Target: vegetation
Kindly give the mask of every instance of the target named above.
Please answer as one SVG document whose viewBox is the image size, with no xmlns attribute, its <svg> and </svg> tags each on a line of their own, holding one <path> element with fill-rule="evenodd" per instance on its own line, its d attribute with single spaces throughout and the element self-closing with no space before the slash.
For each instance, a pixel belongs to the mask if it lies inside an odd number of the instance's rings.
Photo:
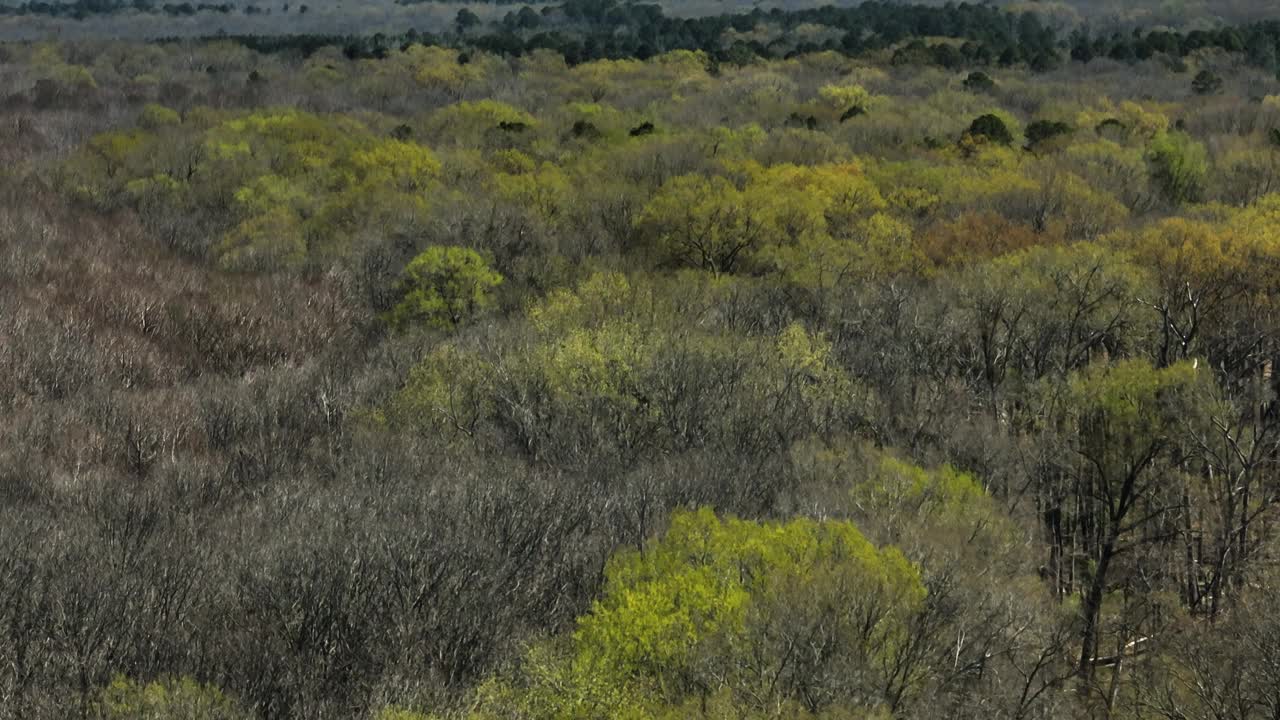
<svg viewBox="0 0 1280 720">
<path fill-rule="evenodd" d="M 1274 24 L 1094 35 L 1014 6 L 889 4 L 669 18 L 656 6 L 574 1 L 493 20 L 478 5 L 435 36 L 22 43 L 0 46 L 0 293 L 0 718 L 476 720 L 894 718 L 1275 718 L 1280 654 L 1276 521 L 1280 491 L 1280 98 Z"/>
<path fill-rule="evenodd" d="M 392 323 L 402 327 L 417 322 L 436 327 L 455 327 L 479 312 L 492 306 L 492 289 L 501 283 L 502 277 L 488 268 L 479 254 L 467 248 L 445 247 L 431 247 L 412 260 L 405 269 L 405 278 L 401 288 L 403 298 L 392 311 Z"/>
</svg>

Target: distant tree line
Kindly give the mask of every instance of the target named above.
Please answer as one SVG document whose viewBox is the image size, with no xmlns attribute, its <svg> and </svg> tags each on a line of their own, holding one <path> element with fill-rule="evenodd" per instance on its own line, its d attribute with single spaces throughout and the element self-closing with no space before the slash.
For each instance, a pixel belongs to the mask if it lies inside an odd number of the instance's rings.
<svg viewBox="0 0 1280 720">
<path fill-rule="evenodd" d="M 159 4 L 148 0 L 75 0 L 71 2 L 46 2 L 42 0 L 32 0 L 15 6 L 0 6 L 0 15 L 35 15 L 82 20 L 91 17 L 128 12 L 147 14 L 164 14 L 172 17 L 189 16 L 204 13 L 229 14 L 240 11 L 247 15 L 272 14 L 272 9 L 253 5 L 239 7 L 228 2 L 214 3 L 194 3 L 188 2 Z M 308 5 L 297 5 L 296 14 L 305 14 L 310 10 Z M 286 3 L 280 7 L 280 13 L 290 13 L 290 5 Z"/>
<path fill-rule="evenodd" d="M 487 26 L 473 11 L 461 9 L 450 32 L 420 34 L 414 29 L 400 36 L 376 35 L 341 38 L 349 57 L 376 58 L 411 43 L 472 48 L 516 57 L 541 48 L 560 52 L 571 65 L 599 59 L 647 58 L 677 50 L 705 51 L 718 62 L 742 64 L 759 59 L 777 59 L 821 51 L 835 51 L 850 56 L 892 50 L 893 64 L 931 65 L 951 69 L 970 66 L 1009 66 L 1026 64 L 1036 71 L 1049 71 L 1068 59 L 1084 63 L 1099 57 L 1132 63 L 1162 55 L 1180 61 L 1193 52 L 1210 49 L 1244 54 L 1249 64 L 1273 72 L 1280 68 L 1280 21 L 1186 32 L 1162 30 L 1096 34 L 1082 27 L 1063 37 L 1033 12 L 1014 13 L 986 4 L 953 4 L 937 7 L 873 0 L 854 7 L 824 7 L 791 11 L 776 9 L 693 18 L 669 17 L 658 5 L 604 0 L 570 0 L 536 10 L 527 4 Z M 0 14 L 37 14 L 80 19 L 126 11 L 184 16 L 207 12 L 226 14 L 238 10 L 231 3 L 156 3 L 149 0 L 76 0 L 66 3 L 31 0 L 20 5 L 0 8 Z M 243 44 L 261 52 L 312 50 L 332 42 L 333 37 L 294 36 L 241 38 Z M 747 35 L 764 23 L 782 30 L 768 42 Z M 799 27 L 827 29 L 824 40 L 797 36 Z M 239 9 L 246 14 L 271 13 L 270 9 L 249 5 Z M 425 0 L 396 0 L 401 4 L 415 4 Z M 514 0 L 489 0 L 499 4 L 515 4 Z M 309 7 L 300 4 L 295 12 L 306 13 Z"/>
<path fill-rule="evenodd" d="M 819 51 L 834 51 L 850 57 L 889 52 L 893 64 L 937 66 L 948 69 L 1025 65 L 1041 73 L 1068 61 L 1087 62 L 1100 57 L 1131 63 L 1164 55 L 1180 70 L 1184 59 L 1196 51 L 1215 50 L 1243 54 L 1247 63 L 1273 73 L 1280 69 L 1280 22 L 1273 21 L 1209 30 L 1093 34 L 1082 27 L 1063 37 L 1033 12 L 1013 13 L 988 5 L 963 4 L 934 7 L 874 1 L 847 8 L 827 7 L 795 11 L 774 9 L 696 18 L 668 17 L 658 5 L 622 3 L 612 0 L 571 0 L 537 10 L 527 5 L 486 26 L 472 11 L 461 9 L 453 28 L 448 32 L 330 36 L 248 36 L 235 39 L 258 52 L 313 52 L 320 47 L 338 45 L 351 58 L 380 58 L 416 43 L 516 56 L 539 50 L 557 51 L 572 65 L 599 59 L 644 59 L 676 50 L 705 51 L 715 63 L 746 64 L 762 59 L 782 59 Z M 781 29 L 773 40 L 747 39 L 757 27 L 766 24 Z M 819 42 L 797 34 L 800 26 L 825 28 L 827 37 Z M 113 0 L 76 0 L 84 5 L 101 4 Z"/>
</svg>

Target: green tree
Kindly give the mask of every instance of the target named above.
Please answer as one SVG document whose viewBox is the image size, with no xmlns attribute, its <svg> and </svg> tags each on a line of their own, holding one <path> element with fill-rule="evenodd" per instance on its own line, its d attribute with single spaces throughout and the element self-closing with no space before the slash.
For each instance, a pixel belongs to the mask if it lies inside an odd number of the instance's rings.
<svg viewBox="0 0 1280 720">
<path fill-rule="evenodd" d="M 155 130 L 164 127 L 177 125 L 181 123 L 181 117 L 176 111 L 158 104 L 147 104 L 143 109 L 138 122 L 145 128 Z"/>
<path fill-rule="evenodd" d="M 435 246 L 429 248 L 412 260 L 406 268 L 401 286 L 403 298 L 391 312 L 391 323 L 402 328 L 415 324 L 444 329 L 454 328 L 494 305 L 493 290 L 503 282 L 502 276 L 491 269 L 479 253 L 471 249 L 447 246 Z"/>
<path fill-rule="evenodd" d="M 851 523 L 795 520 L 780 525 L 719 518 L 707 509 L 675 515 L 668 533 L 641 552 L 624 552 L 609 562 L 603 599 L 580 622 L 575 636 L 579 652 L 626 677 L 650 679 L 671 699 L 714 692 L 725 684 L 735 691 L 760 693 L 765 703 L 791 697 L 807 699 L 813 711 L 837 701 L 874 708 L 882 699 L 881 663 L 903 638 L 907 620 L 926 595 L 916 570 L 894 549 L 877 550 Z M 829 650 L 819 655 L 798 652 L 805 641 Z"/>
<path fill-rule="evenodd" d="M 1125 361 L 1108 365 L 1095 365 L 1073 376 L 1067 384 L 1062 410 L 1073 431 L 1072 448 L 1084 462 L 1087 502 L 1096 503 L 1094 522 L 1101 531 L 1093 555 L 1094 566 L 1081 603 L 1081 634 L 1079 674 L 1085 684 L 1092 678 L 1098 643 L 1098 618 L 1111 583 L 1110 567 L 1130 536 L 1140 533 L 1145 524 L 1158 518 L 1162 500 L 1172 488 L 1165 484 L 1166 477 L 1159 470 L 1161 463 L 1200 421 L 1204 411 L 1202 385 L 1212 380 L 1189 361 L 1158 370 L 1143 361 Z"/>
<path fill-rule="evenodd" d="M 460 349 L 451 343 L 443 343 L 436 347 L 411 371 L 403 389 L 393 399 L 385 415 L 395 424 L 445 437 L 458 435 L 474 437 L 483 423 L 493 412 L 492 365 L 477 353 Z"/>
<path fill-rule="evenodd" d="M 1096 356 L 1109 353 L 1120 355 L 1143 352 L 1149 341 L 1140 300 L 1153 294 L 1149 277 L 1127 255 L 1088 242 L 1065 246 L 1032 247 L 968 269 L 953 278 L 954 302 L 963 329 L 958 337 L 970 347 L 964 367 L 976 387 L 982 387 L 989 400 L 992 420 L 1011 419 L 1005 395 L 1009 390 L 1045 377 L 1063 378 L 1084 367 Z"/>
<path fill-rule="evenodd" d="M 1075 129 L 1070 125 L 1061 121 L 1037 120 L 1026 126 L 1025 135 L 1030 145 L 1037 145 L 1048 141 L 1054 138 L 1072 133 Z"/>
<path fill-rule="evenodd" d="M 760 523 L 716 516 L 711 510 L 675 513 L 668 531 L 641 551 L 623 551 L 609 560 L 602 599 L 578 623 L 568 659 L 535 652 L 526 659 L 527 686 L 519 693 L 505 692 L 504 702 L 524 707 L 520 717 L 573 718 L 662 717 L 662 707 L 674 708 L 689 702 L 707 707 L 729 702 L 741 717 L 791 707 L 791 717 L 839 708 L 865 718 L 888 705 L 887 691 L 894 683 L 893 655 L 906 641 L 909 621 L 927 595 L 916 568 L 894 548 L 877 549 L 849 522 L 798 519 L 783 523 Z"/>
<path fill-rule="evenodd" d="M 1204 184 L 1208 171 L 1208 156 L 1205 147 L 1184 132 L 1160 132 L 1150 142 L 1147 154 L 1151 177 L 1168 202 L 1175 205 L 1199 200 L 1203 194 Z"/>
<path fill-rule="evenodd" d="M 467 8 L 462 8 L 457 13 L 455 17 L 455 25 L 459 33 L 463 33 L 481 24 L 482 20 L 474 12 Z"/>
<path fill-rule="evenodd" d="M 1210 70 L 1205 69 L 1199 72 L 1194 78 L 1192 82 L 1192 88 L 1195 93 L 1199 95 L 1211 95 L 1220 92 L 1224 83 L 1222 78 Z"/>
<path fill-rule="evenodd" d="M 734 272 L 762 242 L 768 229 L 759 209 L 751 206 L 741 190 L 725 178 L 689 175 L 676 178 L 663 186 L 654 198 L 644 209 L 638 221 L 655 239 L 658 250 L 666 259 L 715 273 Z"/>
<path fill-rule="evenodd" d="M 1004 145 L 1010 145 L 1013 141 L 1013 136 L 1004 120 L 996 114 L 985 114 L 975 119 L 968 130 L 968 136 L 985 138 L 990 141 Z"/>
<path fill-rule="evenodd" d="M 964 80 L 964 87 L 968 90 L 976 93 L 992 91 L 996 86 L 994 81 L 987 73 L 980 71 L 973 71 Z"/>
<path fill-rule="evenodd" d="M 1054 686 L 1075 668 L 1064 652 L 1076 639 L 1069 615 L 1059 612 L 1035 570 L 1039 563 L 1033 547 L 1027 543 L 1026 532 L 985 489 L 977 477 L 948 466 L 926 469 L 866 443 L 835 441 L 798 443 L 791 452 L 792 470 L 820 487 L 849 488 L 850 516 L 873 542 L 899 548 L 908 559 L 918 564 L 928 594 L 913 627 L 910 650 L 895 657 L 901 677 L 894 717 L 932 717 L 942 704 L 981 702 L 988 717 L 1068 716 L 1070 711 L 1053 712 L 1064 700 Z"/>
</svg>

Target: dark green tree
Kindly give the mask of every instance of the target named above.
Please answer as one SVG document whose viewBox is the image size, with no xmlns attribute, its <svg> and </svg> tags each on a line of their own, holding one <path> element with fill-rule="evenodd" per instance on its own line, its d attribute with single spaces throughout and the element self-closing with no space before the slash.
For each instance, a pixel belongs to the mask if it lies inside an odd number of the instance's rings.
<svg viewBox="0 0 1280 720">
<path fill-rule="evenodd" d="M 1011 144 L 1013 140 L 1012 134 L 1005 122 L 999 116 L 992 114 L 986 114 L 975 119 L 968 130 L 969 135 L 975 137 L 982 137 L 994 142 L 1005 145 Z"/>
</svg>

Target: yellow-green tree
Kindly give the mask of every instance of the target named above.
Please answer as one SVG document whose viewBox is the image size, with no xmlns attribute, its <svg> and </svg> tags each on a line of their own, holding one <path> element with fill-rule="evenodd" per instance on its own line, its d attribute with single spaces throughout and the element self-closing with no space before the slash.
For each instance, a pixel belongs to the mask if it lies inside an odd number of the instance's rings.
<svg viewBox="0 0 1280 720">
<path fill-rule="evenodd" d="M 479 353 L 460 348 L 451 343 L 444 343 L 434 349 L 411 371 L 404 387 L 393 399 L 388 409 L 389 419 L 397 425 L 443 437 L 474 437 L 495 409 L 493 364 Z"/>
<path fill-rule="evenodd" d="M 142 124 L 151 131 L 110 132 L 95 137 L 63 167 L 62 182 L 73 195 L 108 209 L 126 200 L 148 215 L 164 211 L 196 216 L 192 223 L 215 237 L 183 241 L 188 246 L 207 250 L 225 269 L 268 270 L 336 259 L 347 253 L 356 235 L 411 235 L 424 223 L 441 165 L 431 150 L 419 144 L 380 136 L 364 123 L 343 115 L 320 115 L 293 110 L 276 110 L 239 114 L 192 110 L 185 120 L 158 105 L 143 110 Z"/>
<path fill-rule="evenodd" d="M 489 701 L 525 712 L 480 712 L 477 717 L 604 718 L 682 717 L 698 707 L 733 713 L 738 717 L 777 717 L 780 709 L 790 710 L 789 718 L 821 713 L 870 717 L 887 708 L 893 654 L 906 642 L 908 624 L 927 595 L 916 568 L 893 548 L 877 549 L 849 522 L 798 519 L 783 523 L 764 523 L 717 517 L 710 509 L 675 513 L 668 531 L 641 551 L 623 551 L 609 561 L 603 597 L 579 622 L 569 647 L 557 656 L 543 649 L 528 656 L 522 686 L 489 687 Z"/>
<path fill-rule="evenodd" d="M 947 465 L 926 468 L 857 440 L 799 442 L 791 451 L 792 470 L 811 483 L 848 490 L 849 516 L 874 543 L 897 547 L 918 566 L 929 592 L 913 637 L 912 651 L 899 656 L 898 674 L 893 691 L 903 699 L 896 709 L 901 716 L 929 715 L 943 697 L 980 697 L 994 716 L 1029 717 L 1057 704 L 1055 685 L 1075 668 L 1065 656 L 1075 639 L 1073 618 L 1058 611 L 1036 571 L 1041 559 L 1027 540 L 1027 533 L 985 489 L 979 477 Z M 1009 675 L 1020 678 L 1012 694 L 1003 680 Z"/>
<path fill-rule="evenodd" d="M 690 175 L 677 178 L 664 185 L 644 210 L 638 222 L 653 235 L 659 253 L 665 258 L 683 265 L 718 273 L 732 272 L 748 260 L 753 249 L 761 244 L 767 230 L 766 222 L 759 209 L 751 206 L 741 190 L 725 178 Z"/>
<path fill-rule="evenodd" d="M 1146 524 L 1159 519 L 1158 509 L 1174 499 L 1174 488 L 1160 468 L 1163 461 L 1205 419 L 1204 388 L 1213 384 L 1207 372 L 1189 361 L 1158 370 L 1145 362 L 1132 360 L 1109 364 L 1096 364 L 1070 378 L 1060 405 L 1062 417 L 1074 427 L 1073 449 L 1084 461 L 1083 478 L 1088 503 L 1094 507 L 1092 521 L 1099 529 L 1099 540 L 1093 549 L 1091 578 L 1086 585 L 1080 607 L 1081 623 L 1079 674 L 1085 684 L 1093 677 L 1097 650 L 1099 614 L 1112 580 L 1112 563 L 1132 536 L 1141 533 Z"/>
<path fill-rule="evenodd" d="M 161 679 L 150 683 L 143 683 L 118 675 L 101 693 L 96 707 L 105 720 L 248 720 L 251 716 L 217 688 L 186 677 Z"/>
<path fill-rule="evenodd" d="M 1109 241 L 1131 253 L 1137 262 L 1151 269 L 1159 290 L 1151 294 L 1148 303 L 1161 320 L 1160 362 L 1168 364 L 1201 353 L 1215 359 L 1222 339 L 1206 334 L 1217 327 L 1230 332 L 1232 322 L 1265 317 L 1273 303 L 1272 289 L 1280 278 L 1280 234 L 1276 229 L 1280 214 L 1280 196 L 1268 196 L 1248 210 L 1227 212 L 1216 221 L 1169 218 L 1135 231 L 1115 234 Z"/>
<path fill-rule="evenodd" d="M 1167 201 L 1175 205 L 1201 199 L 1208 170 L 1208 157 L 1205 147 L 1183 132 L 1161 132 L 1152 139 L 1148 147 L 1148 159 L 1153 180 L 1163 193 Z"/>
<path fill-rule="evenodd" d="M 1071 245 L 1034 247 L 972 267 L 954 277 L 952 283 L 969 350 L 964 356 L 974 381 L 988 397 L 993 418 L 1008 417 L 1002 408 L 1007 385 L 1016 387 L 1046 376 L 1062 377 L 1087 365 L 1094 358 L 1146 351 L 1151 334 L 1143 301 L 1152 292 L 1148 273 L 1123 252 L 1089 243 Z"/>
<path fill-rule="evenodd" d="M 503 282 L 502 276 L 491 269 L 479 253 L 471 249 L 447 246 L 433 246 L 414 258 L 405 269 L 402 284 L 403 299 L 391 311 L 391 323 L 402 328 L 417 324 L 443 329 L 454 328 L 494 305 L 493 290 Z"/>
</svg>

